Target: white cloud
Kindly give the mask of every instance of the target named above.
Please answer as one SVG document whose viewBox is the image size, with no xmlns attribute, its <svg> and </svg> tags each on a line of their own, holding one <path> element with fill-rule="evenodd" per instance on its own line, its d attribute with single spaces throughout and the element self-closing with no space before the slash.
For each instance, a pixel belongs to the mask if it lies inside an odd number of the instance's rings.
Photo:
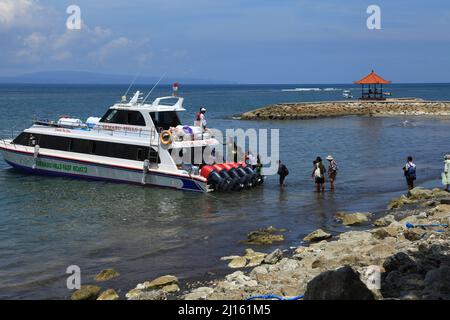
<svg viewBox="0 0 450 320">
<path fill-rule="evenodd" d="M 45 35 L 44 35 L 39 32 L 32 32 L 30 35 L 26 36 L 23 40 L 23 42 L 26 47 L 33 48 L 39 48 L 43 46 L 46 42 L 47 39 Z"/>
<path fill-rule="evenodd" d="M 101 63 L 105 62 L 108 58 L 115 55 L 132 46 L 132 42 L 126 37 L 120 37 L 110 41 L 102 46 L 97 50 L 91 52 L 87 55 L 94 60 Z"/>
<path fill-rule="evenodd" d="M 43 3 L 38 0 L 0 0 L 0 34 L 3 44 L 0 53 L 0 67 L 3 69 L 12 65 L 24 71 L 31 69 L 89 69 L 97 67 L 108 68 L 109 63 L 119 61 L 118 67 L 136 64 L 142 65 L 153 59 L 154 53 L 150 50 L 148 39 L 141 39 L 133 40 L 123 35 L 117 35 L 110 29 L 99 26 L 91 27 L 82 20 L 81 30 L 70 30 L 66 28 L 65 23 L 67 16 L 66 12 Z"/>
<path fill-rule="evenodd" d="M 42 22 L 41 15 L 43 8 L 37 1 L 33 0 L 0 0 L 0 29 L 8 29 L 16 27 L 31 27 L 36 25 Z"/>
</svg>

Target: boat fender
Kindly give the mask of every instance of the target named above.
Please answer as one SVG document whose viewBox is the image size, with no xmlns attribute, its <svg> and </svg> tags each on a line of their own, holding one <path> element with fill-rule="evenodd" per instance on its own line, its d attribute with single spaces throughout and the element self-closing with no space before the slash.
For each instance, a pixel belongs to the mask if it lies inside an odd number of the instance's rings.
<svg viewBox="0 0 450 320">
<path fill-rule="evenodd" d="M 32 168 L 33 169 L 37 168 L 36 167 L 36 164 L 38 156 L 39 156 L 39 152 L 40 148 L 39 145 L 35 145 L 34 147 L 34 151 L 33 156 L 34 162 Z"/>
<path fill-rule="evenodd" d="M 146 183 L 146 175 L 147 175 L 149 171 L 149 167 L 150 163 L 148 159 L 145 159 L 143 163 L 143 172 L 141 182 L 141 184 L 145 185 Z"/>
</svg>

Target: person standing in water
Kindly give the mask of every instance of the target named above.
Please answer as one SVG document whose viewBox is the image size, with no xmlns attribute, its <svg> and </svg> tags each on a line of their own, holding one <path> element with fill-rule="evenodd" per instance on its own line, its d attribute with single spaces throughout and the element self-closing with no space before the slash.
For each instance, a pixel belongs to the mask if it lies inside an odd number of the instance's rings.
<svg viewBox="0 0 450 320">
<path fill-rule="evenodd" d="M 330 189 L 333 190 L 334 190 L 334 181 L 336 180 L 337 170 L 337 164 L 332 155 L 328 155 L 326 159 L 329 161 L 328 174 L 330 185 Z"/>
<path fill-rule="evenodd" d="M 248 156 L 248 163 L 253 170 L 255 170 L 257 163 L 257 158 L 250 152 L 249 151 L 247 158 Z"/>
<path fill-rule="evenodd" d="M 289 172 L 286 166 L 280 160 L 278 161 L 279 167 L 278 165 L 278 170 L 277 174 L 279 175 L 279 181 L 280 187 L 283 187 L 284 185 L 284 181 L 287 176 L 288 176 Z"/>
<path fill-rule="evenodd" d="M 254 170 L 257 175 L 262 175 L 262 167 L 263 167 L 261 159 L 259 154 L 257 154 L 256 162 L 256 166 L 255 166 Z"/>
<path fill-rule="evenodd" d="M 445 190 L 445 191 L 450 192 L 449 188 L 450 184 L 450 154 L 446 154 L 444 158 L 444 171 L 442 174 L 442 184 L 446 187 Z"/>
<path fill-rule="evenodd" d="M 324 191 L 325 176 L 326 170 L 323 164 L 322 163 L 322 158 L 318 156 L 314 162 L 314 168 L 312 173 L 312 177 L 315 181 L 316 187 L 316 191 L 319 192 Z"/>
<path fill-rule="evenodd" d="M 407 159 L 407 162 L 403 168 L 404 174 L 405 177 L 407 182 L 408 188 L 410 190 L 414 188 L 414 182 L 416 179 L 416 166 L 413 162 L 413 159 L 410 155 Z"/>
</svg>

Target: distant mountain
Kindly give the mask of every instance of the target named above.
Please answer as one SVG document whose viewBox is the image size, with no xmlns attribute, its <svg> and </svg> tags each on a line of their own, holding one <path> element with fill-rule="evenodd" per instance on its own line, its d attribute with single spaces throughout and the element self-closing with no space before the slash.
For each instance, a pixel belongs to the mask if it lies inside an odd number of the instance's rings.
<svg viewBox="0 0 450 320">
<path fill-rule="evenodd" d="M 130 84 L 135 76 L 129 75 L 106 74 L 80 71 L 50 71 L 48 72 L 37 72 L 8 77 L 0 77 L 0 83 L 28 84 Z M 174 78 L 169 77 L 163 79 L 160 83 L 165 84 L 176 82 L 179 82 L 185 84 L 236 84 L 236 82 L 228 81 L 206 79 L 188 78 Z M 159 77 L 149 76 L 139 76 L 136 81 L 136 84 L 155 84 L 159 79 Z"/>
</svg>

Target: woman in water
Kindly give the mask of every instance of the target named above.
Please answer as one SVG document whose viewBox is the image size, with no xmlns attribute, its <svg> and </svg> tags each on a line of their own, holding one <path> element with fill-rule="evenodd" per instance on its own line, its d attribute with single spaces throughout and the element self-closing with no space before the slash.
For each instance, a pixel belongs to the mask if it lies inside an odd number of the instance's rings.
<svg viewBox="0 0 450 320">
<path fill-rule="evenodd" d="M 315 181 L 316 187 L 316 191 L 319 192 L 324 191 L 325 175 L 326 171 L 325 167 L 322 163 L 322 159 L 318 156 L 314 162 L 313 161 L 314 167 L 312 174 L 312 177 Z"/>
</svg>

